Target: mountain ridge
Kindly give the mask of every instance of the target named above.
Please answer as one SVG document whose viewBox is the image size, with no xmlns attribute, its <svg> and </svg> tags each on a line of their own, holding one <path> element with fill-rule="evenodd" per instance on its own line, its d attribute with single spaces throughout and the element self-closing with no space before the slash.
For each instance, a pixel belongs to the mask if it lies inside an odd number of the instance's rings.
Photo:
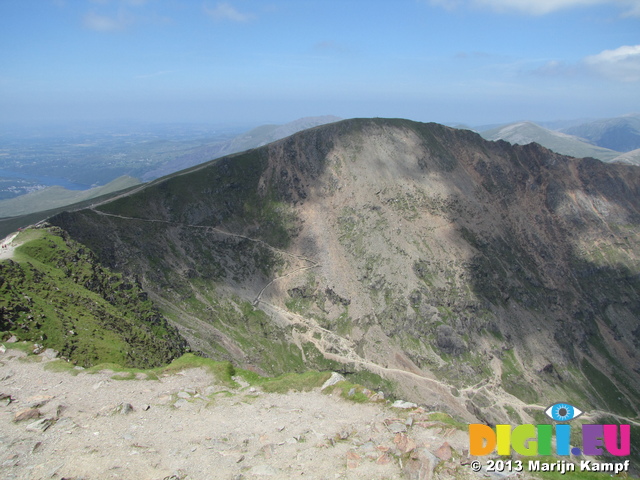
<svg viewBox="0 0 640 480">
<path fill-rule="evenodd" d="M 522 145 L 535 142 L 558 153 L 578 158 L 593 157 L 607 162 L 614 161 L 621 152 L 608 149 L 594 144 L 585 139 L 560 131 L 550 130 L 532 122 L 524 121 L 501 126 L 480 132 L 483 137 L 489 140 L 503 140 Z"/>
<path fill-rule="evenodd" d="M 179 171 L 216 158 L 258 147 L 288 136 L 305 129 L 341 120 L 341 118 L 330 115 L 323 116 L 305 117 L 281 125 L 277 124 L 262 125 L 220 144 L 202 147 L 187 154 L 182 155 L 171 161 L 143 175 L 143 180 L 148 181 Z"/>
<path fill-rule="evenodd" d="M 477 404 L 481 398 L 515 398 L 524 403 L 517 411 L 525 419 L 529 406 L 559 395 L 631 415 L 638 408 L 633 396 L 638 384 L 635 362 L 616 360 L 618 380 L 606 366 L 608 358 L 624 351 L 632 355 L 638 323 L 637 270 L 640 174 L 635 167 L 565 157 L 537 145 L 513 146 L 504 141 L 488 142 L 473 132 L 397 119 L 354 119 L 313 128 L 260 148 L 219 159 L 151 183 L 136 193 L 91 209 L 60 215 L 50 220 L 93 249 L 108 266 L 138 273 L 143 284 L 192 342 L 212 355 L 269 373 L 279 369 L 327 366 L 353 372 L 365 366 L 399 383 L 401 391 L 438 403 L 446 398 L 490 422 L 508 415 L 500 402 L 480 413 Z M 616 400 L 584 381 L 595 370 L 608 372 L 607 388 L 621 399 Z M 495 386 L 469 403 L 462 391 L 480 378 Z M 444 380 L 451 387 L 441 390 L 428 378 Z M 449 398 L 448 388 L 462 396 Z"/>
</svg>

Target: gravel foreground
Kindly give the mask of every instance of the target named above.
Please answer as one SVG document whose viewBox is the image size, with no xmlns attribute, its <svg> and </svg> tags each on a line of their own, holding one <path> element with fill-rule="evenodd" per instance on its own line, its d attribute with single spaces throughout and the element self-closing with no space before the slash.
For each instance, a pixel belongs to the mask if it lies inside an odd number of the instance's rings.
<svg viewBox="0 0 640 480">
<path fill-rule="evenodd" d="M 199 367 L 154 379 L 117 380 L 119 374 L 108 370 L 90 374 L 47 371 L 44 367 L 51 360 L 44 355 L 29 356 L 17 350 L 9 349 L 0 353 L 0 469 L 2 479 L 117 479 L 182 480 L 218 479 L 231 480 L 268 478 L 343 479 L 378 479 L 487 478 L 481 473 L 475 474 L 469 465 L 467 433 L 434 419 L 422 408 L 392 408 L 389 403 L 355 403 L 319 390 L 284 394 L 265 393 L 238 379 L 242 387 L 234 390 L 216 383 L 215 377 Z"/>
</svg>

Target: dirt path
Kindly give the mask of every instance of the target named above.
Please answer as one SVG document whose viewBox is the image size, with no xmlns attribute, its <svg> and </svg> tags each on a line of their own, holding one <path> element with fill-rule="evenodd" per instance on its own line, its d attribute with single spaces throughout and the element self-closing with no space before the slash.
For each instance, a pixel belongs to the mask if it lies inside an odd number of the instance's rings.
<svg viewBox="0 0 640 480">
<path fill-rule="evenodd" d="M 0 241 L 1 248 L 0 249 L 0 261 L 7 259 L 11 259 L 13 256 L 15 248 L 19 246 L 19 244 L 12 242 L 19 233 L 13 233 Z"/>
<path fill-rule="evenodd" d="M 162 223 L 174 226 L 203 229 L 209 230 L 227 236 L 247 240 L 261 245 L 281 255 L 288 256 L 308 263 L 306 267 L 301 267 L 273 279 L 262 288 L 254 300 L 252 305 L 256 306 L 260 301 L 263 294 L 271 285 L 280 280 L 310 269 L 321 267 L 317 262 L 305 256 L 293 254 L 284 250 L 279 249 L 262 240 L 226 231 L 217 227 L 179 223 L 155 219 L 146 219 L 134 217 L 130 217 L 107 213 L 97 210 L 92 207 L 92 211 L 100 215 L 113 217 L 128 220 L 141 221 L 157 223 Z"/>
<path fill-rule="evenodd" d="M 481 390 L 495 405 L 512 407 L 525 419 L 528 415 L 525 410 L 529 406 L 516 397 L 503 391 L 499 386 L 500 382 L 500 364 L 494 365 L 494 377 L 484 385 L 464 388 L 459 391 L 461 398 L 455 398 L 452 394 L 452 386 L 436 379 L 403 369 L 384 367 L 360 357 L 355 351 L 355 346 L 349 340 L 321 327 L 312 319 L 304 317 L 262 300 L 263 293 L 275 283 L 280 280 L 308 270 L 321 267 L 319 263 L 307 257 L 290 253 L 272 246 L 262 240 L 226 231 L 217 227 L 188 224 L 156 219 L 149 219 L 125 216 L 103 212 L 92 207 L 92 211 L 100 215 L 126 220 L 168 224 L 168 225 L 209 230 L 224 235 L 257 243 L 281 255 L 288 256 L 307 263 L 307 266 L 297 268 L 273 279 L 262 288 L 253 301 L 253 307 L 259 306 L 281 317 L 288 319 L 291 323 L 305 325 L 309 330 L 303 335 L 305 343 L 311 341 L 325 357 L 343 363 L 353 363 L 364 367 L 375 373 L 388 376 L 393 375 L 405 376 L 427 385 L 450 405 L 457 405 L 459 413 L 469 414 L 463 405 L 465 399 L 472 399 Z M 315 337 L 313 333 L 320 333 L 320 338 Z"/>
<path fill-rule="evenodd" d="M 319 326 L 313 319 L 309 319 L 262 300 L 263 293 L 277 281 L 310 269 L 321 267 L 319 263 L 307 257 L 290 253 L 272 246 L 261 240 L 225 231 L 216 227 L 186 224 L 162 220 L 131 217 L 107 213 L 99 210 L 92 210 L 98 214 L 127 220 L 163 223 L 177 226 L 212 230 L 217 233 L 258 243 L 279 254 L 289 256 L 307 262 L 307 266 L 298 268 L 273 279 L 262 288 L 253 302 L 254 307 L 258 306 L 288 320 L 292 323 L 305 325 L 309 330 L 303 336 L 303 342 L 312 342 L 325 357 L 343 363 L 354 363 L 366 368 L 375 373 L 387 376 L 394 375 L 402 375 L 427 385 L 450 405 L 457 405 L 460 412 L 468 413 L 461 400 L 452 396 L 452 386 L 436 379 L 403 369 L 385 367 L 364 359 L 355 353 L 355 346 L 347 339 Z M 523 416 L 525 404 L 515 397 L 508 394 L 504 394 L 498 389 L 489 387 L 496 387 L 495 383 L 481 387 L 486 395 L 494 400 L 495 404 L 511 406 Z M 463 399 L 473 397 L 477 390 L 473 388 L 462 389 Z M 320 338 L 315 337 L 313 333 L 320 333 Z M 492 382 L 498 381 L 499 375 Z"/>
<path fill-rule="evenodd" d="M 117 375 L 110 371 L 74 376 L 66 372 L 56 373 L 44 370 L 47 360 L 8 350 L 0 355 L 0 394 L 9 395 L 12 401 L 0 400 L 0 462 L 3 479 L 119 479 L 168 480 L 298 478 L 330 480 L 341 479 L 392 479 L 411 478 L 409 468 L 432 469 L 436 463 L 445 463 L 437 478 L 474 477 L 462 454 L 467 445 L 466 433 L 429 420 L 428 413 L 419 408 L 400 411 L 379 403 L 357 404 L 319 391 L 272 394 L 247 386 L 236 388 L 223 387 L 203 369 L 191 369 L 156 379 L 117 380 Z M 14 423 L 15 414 L 39 404 L 40 419 L 49 419 L 50 427 L 44 430 L 37 427 L 37 418 Z M 130 405 L 132 409 L 124 414 L 121 405 Z"/>
<path fill-rule="evenodd" d="M 370 368 L 378 373 L 387 373 L 400 374 L 412 377 L 419 380 L 428 382 L 436 386 L 448 395 L 450 395 L 451 385 L 447 384 L 435 379 L 409 371 L 400 369 L 385 367 L 366 360 L 355 353 L 355 346 L 351 344 L 348 340 L 318 325 L 312 320 L 281 308 L 275 305 L 262 301 L 261 304 L 278 313 L 289 318 L 294 323 L 304 325 L 309 328 L 306 333 L 302 334 L 305 341 L 312 342 L 320 352 L 328 358 L 336 360 L 342 363 L 355 363 Z M 338 348 L 349 353 L 343 354 L 332 352 L 328 352 L 325 344 L 322 339 L 329 335 L 333 340 L 328 342 L 334 349 Z M 313 335 L 316 331 L 321 333 L 320 339 Z"/>
<path fill-rule="evenodd" d="M 91 208 L 92 211 L 100 215 L 128 220 L 168 224 L 168 225 L 210 230 L 223 235 L 242 239 L 257 243 L 271 250 L 286 256 L 288 256 L 308 262 L 313 266 L 317 265 L 315 261 L 304 256 L 291 253 L 274 247 L 262 240 L 253 238 L 240 234 L 233 233 L 213 226 L 187 224 L 178 222 L 173 222 L 165 220 L 139 218 L 137 217 L 131 217 L 112 214 Z"/>
</svg>

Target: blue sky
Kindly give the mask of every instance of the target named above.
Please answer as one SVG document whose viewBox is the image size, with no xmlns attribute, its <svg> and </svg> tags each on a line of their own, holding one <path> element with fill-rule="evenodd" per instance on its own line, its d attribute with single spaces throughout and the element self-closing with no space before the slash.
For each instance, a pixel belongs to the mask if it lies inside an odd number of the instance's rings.
<svg viewBox="0 0 640 480">
<path fill-rule="evenodd" d="M 332 114 L 344 117 L 403 117 L 421 121 L 458 122 L 474 125 L 522 120 L 544 120 L 607 117 L 640 111 L 640 0 L 145 0 L 1 0 L 0 5 L 0 122 L 127 120 L 170 122 L 245 123 L 284 122 L 306 116 Z"/>
</svg>

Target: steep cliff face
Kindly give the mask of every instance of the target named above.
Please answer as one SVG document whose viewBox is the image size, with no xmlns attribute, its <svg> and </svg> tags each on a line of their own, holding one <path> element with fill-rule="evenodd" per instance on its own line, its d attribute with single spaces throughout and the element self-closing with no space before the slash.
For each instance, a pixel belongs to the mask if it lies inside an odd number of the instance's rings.
<svg viewBox="0 0 640 480">
<path fill-rule="evenodd" d="M 63 214 L 49 220 L 89 247 L 110 267 L 138 275 L 144 286 L 196 349 L 267 372 L 301 368 L 305 365 L 355 371 L 363 368 L 396 382 L 400 391 L 424 403 L 445 403 L 459 413 L 470 412 L 489 421 L 511 417 L 516 421 L 541 414 L 540 407 L 559 399 L 624 415 L 634 415 L 638 412 L 640 313 L 640 168 L 561 156 L 535 144 L 515 147 L 505 142 L 488 142 L 472 132 L 401 120 L 374 119 L 344 121 L 308 130 L 261 148 L 217 160 L 151 183 L 141 191 L 86 210 Z"/>
</svg>

